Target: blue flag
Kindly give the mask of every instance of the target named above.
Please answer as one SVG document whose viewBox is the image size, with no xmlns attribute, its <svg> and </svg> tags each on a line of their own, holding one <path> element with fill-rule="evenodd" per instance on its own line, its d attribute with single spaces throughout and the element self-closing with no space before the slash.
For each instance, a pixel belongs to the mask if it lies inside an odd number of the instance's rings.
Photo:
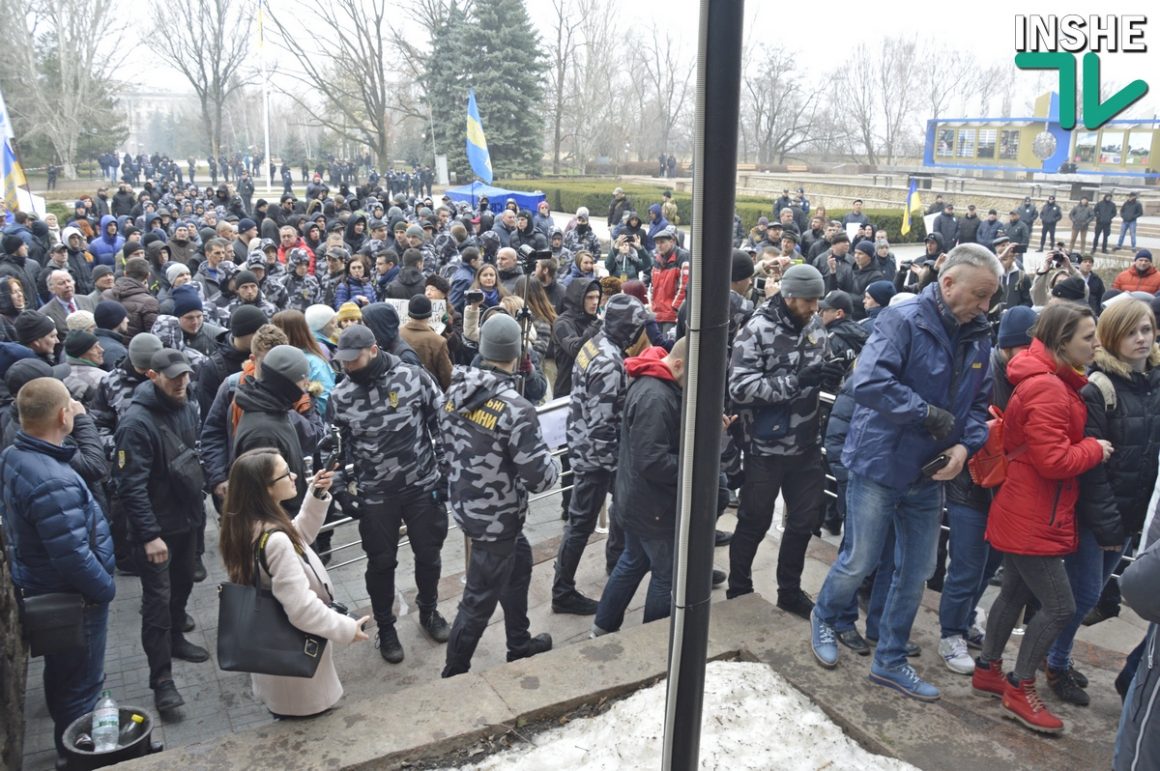
<svg viewBox="0 0 1160 771">
<path fill-rule="evenodd" d="M 474 173 L 485 183 L 491 184 L 493 180 L 491 161 L 473 89 L 469 91 L 466 130 L 466 155 Z"/>
</svg>

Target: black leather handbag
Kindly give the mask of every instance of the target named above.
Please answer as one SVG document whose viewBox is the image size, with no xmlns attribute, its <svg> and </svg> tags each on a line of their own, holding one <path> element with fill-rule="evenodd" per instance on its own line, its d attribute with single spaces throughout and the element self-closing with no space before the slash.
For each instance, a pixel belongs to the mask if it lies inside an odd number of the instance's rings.
<svg viewBox="0 0 1160 771">
<path fill-rule="evenodd" d="M 270 531 L 265 531 L 255 547 L 253 584 L 222 583 L 219 587 L 219 608 L 217 652 L 219 667 L 226 671 L 237 671 L 280 676 L 310 678 L 314 676 L 328 641 L 323 637 L 307 633 L 293 626 L 281 604 L 269 589 L 261 589 L 259 571 Z M 311 571 L 317 574 L 304 555 L 300 555 Z"/>
<path fill-rule="evenodd" d="M 64 653 L 83 647 L 85 643 L 84 626 L 84 597 L 75 593 L 49 593 L 38 595 L 21 597 L 23 634 L 30 647 L 30 657 Z"/>
</svg>

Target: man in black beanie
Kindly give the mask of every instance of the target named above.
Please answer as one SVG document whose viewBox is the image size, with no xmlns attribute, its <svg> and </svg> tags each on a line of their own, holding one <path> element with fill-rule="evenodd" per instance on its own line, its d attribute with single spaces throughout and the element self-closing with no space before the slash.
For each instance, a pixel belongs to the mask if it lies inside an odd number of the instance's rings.
<svg viewBox="0 0 1160 771">
<path fill-rule="evenodd" d="M 265 315 L 259 308 L 249 305 L 243 305 L 235 308 L 230 317 L 228 330 L 221 333 L 216 340 L 217 348 L 202 366 L 196 379 L 198 395 L 201 405 L 201 414 L 207 414 L 220 385 L 230 375 L 241 371 L 243 363 L 250 357 L 250 346 L 253 336 L 261 326 L 268 322 Z"/>
<path fill-rule="evenodd" d="M 13 323 L 17 336 L 17 342 L 33 350 L 39 358 L 51 365 L 57 364 L 59 358 L 58 354 L 59 338 L 57 328 L 53 321 L 47 316 L 39 311 L 25 310 L 18 315 Z"/>
<path fill-rule="evenodd" d="M 100 341 L 105 353 L 102 368 L 105 372 L 112 371 L 127 355 L 127 341 L 125 335 L 127 328 L 127 313 L 121 304 L 114 301 L 105 300 L 98 303 L 93 311 L 96 328 L 94 333 Z"/>
</svg>

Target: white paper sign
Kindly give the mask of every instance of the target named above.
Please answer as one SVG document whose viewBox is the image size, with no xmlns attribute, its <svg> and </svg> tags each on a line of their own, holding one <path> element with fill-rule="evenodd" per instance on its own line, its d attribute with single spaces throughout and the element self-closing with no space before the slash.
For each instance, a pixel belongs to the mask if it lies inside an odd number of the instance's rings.
<svg viewBox="0 0 1160 771">
<path fill-rule="evenodd" d="M 567 422 L 570 397 L 565 396 L 548 402 L 537 408 L 541 431 L 546 445 L 550 450 L 554 450 L 567 444 Z"/>
<path fill-rule="evenodd" d="M 845 228 L 847 235 L 853 247 L 857 242 L 859 240 L 857 236 L 858 232 L 862 229 L 862 223 L 846 223 Z"/>
<path fill-rule="evenodd" d="M 923 218 L 926 234 L 934 233 L 934 224 L 938 214 L 934 213 L 932 214 L 924 215 Z"/>
<path fill-rule="evenodd" d="M 431 300 L 432 308 L 432 315 L 429 317 L 428 322 L 432 329 L 438 334 L 442 334 L 445 328 L 445 325 L 442 320 L 446 312 L 446 300 Z M 405 323 L 409 317 L 408 314 L 409 300 L 393 299 L 384 299 L 382 302 L 392 305 L 396 310 L 401 321 Z"/>
</svg>

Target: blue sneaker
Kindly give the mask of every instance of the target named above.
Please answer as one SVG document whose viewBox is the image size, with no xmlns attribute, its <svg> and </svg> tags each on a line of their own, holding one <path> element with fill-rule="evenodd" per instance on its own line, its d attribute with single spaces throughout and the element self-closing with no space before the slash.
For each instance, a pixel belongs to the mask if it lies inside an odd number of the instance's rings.
<svg viewBox="0 0 1160 771">
<path fill-rule="evenodd" d="M 815 611 L 810 614 L 811 636 L 811 648 L 814 656 L 823 667 L 831 669 L 837 665 L 839 654 L 835 633 L 831 626 L 819 620 Z"/>
<path fill-rule="evenodd" d="M 895 669 L 883 669 L 876 661 L 872 664 L 869 680 L 874 683 L 891 688 L 917 700 L 928 702 L 932 702 L 940 699 L 940 692 L 938 688 L 921 679 L 909 664 L 904 664 Z"/>
</svg>

